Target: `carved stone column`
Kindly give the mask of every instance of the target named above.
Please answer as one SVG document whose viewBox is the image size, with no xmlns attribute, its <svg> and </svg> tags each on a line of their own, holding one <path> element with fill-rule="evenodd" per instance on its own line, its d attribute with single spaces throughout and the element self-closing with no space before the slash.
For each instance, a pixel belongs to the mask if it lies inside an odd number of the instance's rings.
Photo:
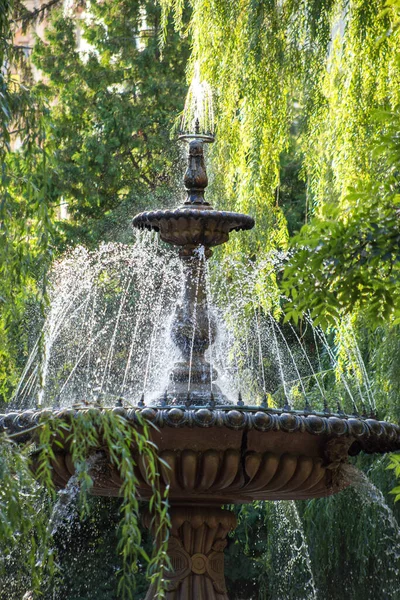
<svg viewBox="0 0 400 600">
<path fill-rule="evenodd" d="M 232 512 L 212 506 L 200 507 L 183 506 L 171 508 L 170 513 L 172 525 L 170 536 L 168 553 L 174 571 L 166 573 L 167 587 L 166 600 L 228 600 L 226 589 L 224 573 L 224 556 L 223 552 L 227 544 L 226 538 L 228 533 L 236 527 L 236 517 Z M 152 585 L 146 596 L 146 600 L 153 600 L 156 596 Z"/>
<path fill-rule="evenodd" d="M 188 401 L 194 404 L 202 404 L 210 401 L 211 387 L 211 382 L 217 378 L 217 372 L 211 368 L 204 355 L 209 345 L 214 342 L 216 330 L 215 319 L 209 311 L 206 284 L 206 269 L 205 258 L 194 254 L 182 257 L 184 270 L 184 288 L 182 302 L 177 307 L 171 333 L 172 338 L 182 354 L 182 360 L 176 363 L 170 374 L 170 395 L 176 399 L 177 403 L 184 403 Z M 217 397 L 221 394 L 217 387 L 215 393 Z"/>
</svg>

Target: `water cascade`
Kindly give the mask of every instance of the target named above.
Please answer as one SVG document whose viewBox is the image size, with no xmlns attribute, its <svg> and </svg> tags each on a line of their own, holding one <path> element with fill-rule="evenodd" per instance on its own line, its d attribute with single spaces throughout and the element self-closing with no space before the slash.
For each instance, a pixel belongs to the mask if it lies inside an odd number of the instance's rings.
<svg viewBox="0 0 400 600">
<path fill-rule="evenodd" d="M 271 537 L 270 544 L 273 549 L 273 574 L 270 592 L 277 598 L 296 598 L 296 600 L 317 600 L 318 596 L 313 576 L 307 544 L 295 503 L 291 501 L 279 501 L 271 505 L 271 516 L 269 520 L 271 527 Z"/>
</svg>

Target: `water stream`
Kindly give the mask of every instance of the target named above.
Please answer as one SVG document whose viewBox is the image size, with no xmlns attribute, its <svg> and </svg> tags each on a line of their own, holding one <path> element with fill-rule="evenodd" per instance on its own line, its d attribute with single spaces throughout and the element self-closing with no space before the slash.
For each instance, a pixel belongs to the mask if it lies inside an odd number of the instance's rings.
<svg viewBox="0 0 400 600">
<path fill-rule="evenodd" d="M 270 315 L 271 324 L 276 354 L 278 362 L 280 375 L 285 397 L 288 404 L 290 405 L 290 398 L 287 391 L 284 372 L 282 362 L 281 355 L 275 330 L 275 324 L 272 315 Z"/>
<path fill-rule="evenodd" d="M 274 600 L 317 600 L 318 596 L 313 574 L 307 541 L 305 537 L 301 520 L 294 501 L 279 501 L 271 503 L 268 524 L 271 533 L 269 543 L 271 558 L 271 568 L 269 580 L 269 593 Z"/>
<path fill-rule="evenodd" d="M 209 339 L 212 340 L 212 319 L 211 312 L 212 298 L 211 291 L 210 276 L 208 264 L 204 255 L 204 261 L 206 288 L 207 313 L 208 327 L 208 331 Z M 208 359 L 210 367 L 210 391 L 212 394 L 213 386 L 213 345 L 210 343 L 208 351 Z"/>
<path fill-rule="evenodd" d="M 38 396 L 42 405 L 51 406 L 56 403 L 61 406 L 84 400 L 97 400 L 101 392 L 106 402 L 112 389 L 114 394 L 124 393 L 130 401 L 136 402 L 142 393 L 145 379 L 147 392 L 152 392 L 176 357 L 176 351 L 169 337 L 170 318 L 181 290 L 181 266 L 179 260 L 154 243 L 150 236 L 144 239 L 139 235 L 135 246 L 119 244 L 104 244 L 97 250 L 91 252 L 80 247 L 68 253 L 62 260 L 55 264 L 51 278 L 50 307 L 44 329 L 46 351 L 40 357 L 39 342 L 34 345 L 11 404 L 17 408 L 36 405 Z"/>
</svg>

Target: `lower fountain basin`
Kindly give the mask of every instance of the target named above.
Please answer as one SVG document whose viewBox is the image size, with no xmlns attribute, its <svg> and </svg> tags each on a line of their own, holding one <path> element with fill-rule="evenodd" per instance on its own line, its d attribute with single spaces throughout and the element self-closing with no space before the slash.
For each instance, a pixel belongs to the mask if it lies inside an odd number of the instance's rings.
<svg viewBox="0 0 400 600">
<path fill-rule="evenodd" d="M 175 504 L 211 504 L 246 503 L 256 500 L 305 499 L 328 496 L 338 492 L 351 483 L 346 474 L 347 458 L 360 452 L 384 452 L 400 450 L 400 427 L 379 420 L 349 416 L 291 413 L 232 406 L 227 407 L 150 407 L 127 409 L 118 406 L 112 409 L 86 408 L 77 410 L 114 410 L 137 427 L 137 412 L 157 427 L 151 429 L 152 438 L 159 450 L 162 486 L 170 485 L 169 500 Z M 122 481 L 118 472 L 104 450 L 98 449 L 102 455 L 92 476 L 94 481 L 92 494 L 102 496 L 118 496 Z M 0 416 L 0 430 L 21 434 L 21 440 L 33 434 L 23 432 L 38 423 L 42 413 L 37 410 Z M 54 447 L 53 474 L 55 485 L 63 489 L 75 470 L 67 442 L 63 448 Z M 135 461 L 139 495 L 144 501 L 152 495 L 146 477 L 146 467 L 132 447 L 132 456 Z M 65 409 L 52 412 L 66 418 L 72 417 L 77 409 Z"/>
</svg>

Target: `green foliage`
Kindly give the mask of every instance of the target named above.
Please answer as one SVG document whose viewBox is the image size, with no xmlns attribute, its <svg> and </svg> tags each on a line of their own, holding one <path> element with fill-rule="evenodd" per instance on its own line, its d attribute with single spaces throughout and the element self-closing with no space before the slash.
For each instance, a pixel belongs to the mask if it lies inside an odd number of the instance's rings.
<svg viewBox="0 0 400 600">
<path fill-rule="evenodd" d="M 35 90 L 51 102 L 49 121 L 51 125 L 50 143 L 56 168 L 52 182 L 53 189 L 62 204 L 68 208 L 69 220 L 59 223 L 68 242 L 84 241 L 97 242 L 107 226 L 102 220 L 112 215 L 120 206 L 124 206 L 126 227 L 130 216 L 142 208 L 171 195 L 179 153 L 178 145 L 169 143 L 170 131 L 177 109 L 185 93 L 185 68 L 189 45 L 168 29 L 168 43 L 162 55 L 159 50 L 160 10 L 153 1 L 93 2 L 85 18 L 64 11 L 55 12 L 47 29 L 45 42 L 37 40 L 32 59 L 45 77 Z M 85 46 L 77 47 L 77 27 Z"/>
<path fill-rule="evenodd" d="M 52 475 L 52 464 L 57 458 L 57 452 L 66 447 L 70 449 L 80 493 L 80 518 L 84 519 L 89 513 L 90 504 L 87 495 L 93 484 L 92 475 L 98 461 L 102 459 L 114 466 L 118 471 L 122 480 L 117 552 L 120 559 L 118 594 L 121 598 L 133 599 L 139 564 L 147 564 L 146 573 L 149 581 L 157 585 L 159 599 L 164 597 L 163 574 L 168 563 L 166 553 L 170 523 L 169 518 L 167 496 L 168 492 L 160 489 L 157 454 L 155 446 L 152 442 L 148 424 L 138 415 L 136 427 L 130 424 L 120 415 L 111 411 L 101 413 L 96 409 L 89 410 L 67 417 L 47 415 L 37 427 L 39 433 L 36 450 L 28 444 L 25 453 L 6 438 L 2 440 L 0 465 L 2 480 L 0 499 L 1 520 L 0 541 L 3 558 L 0 568 L 11 567 L 6 563 L 12 561 L 12 576 L 16 586 L 19 581 L 36 596 L 45 593 L 47 587 L 56 585 L 54 580 L 55 570 L 53 534 L 49 514 L 51 507 L 50 498 L 56 501 L 55 489 Z M 152 495 L 149 502 L 149 510 L 153 516 L 152 527 L 157 541 L 149 555 L 143 548 L 141 530 L 139 526 L 139 506 L 133 449 L 143 462 L 147 479 L 152 489 Z M 48 501 L 38 509 L 39 489 L 46 490 Z M 12 555 L 12 551 L 19 551 L 18 562 Z M 34 483 L 32 468 L 41 487 Z M 30 460 L 26 457 L 31 452 Z"/>
<path fill-rule="evenodd" d="M 397 479 L 400 480 L 400 455 L 392 455 L 390 458 L 390 463 L 387 468 L 393 470 Z M 395 486 L 391 491 L 391 493 L 395 495 L 395 502 L 399 501 L 400 499 L 400 486 Z"/>
<path fill-rule="evenodd" d="M 321 597 L 333 600 L 345 597 L 354 600 L 372 600 L 376 598 L 389 599 L 396 598 L 398 593 L 397 554 L 397 546 L 399 538 L 399 528 L 394 515 L 377 488 L 368 483 L 365 487 L 351 487 L 335 496 L 305 503 L 301 508 L 302 519 L 307 537 L 315 583 Z"/>
<path fill-rule="evenodd" d="M 238 520 L 238 524 L 225 552 L 225 571 L 228 589 L 228 596 L 234 600 L 243 598 L 262 599 L 262 594 L 258 591 L 267 589 L 267 570 L 265 555 L 268 542 L 268 531 L 264 511 L 259 508 L 263 506 L 260 502 L 260 506 L 244 505 L 235 508 Z"/>
<path fill-rule="evenodd" d="M 295 2 L 246 2 L 191 0 L 192 14 L 189 29 L 193 42 L 192 65 L 199 63 L 201 76 L 209 82 L 215 91 L 217 142 L 212 151 L 212 163 L 214 179 L 212 190 L 216 205 L 251 213 L 256 218 L 257 230 L 251 234 L 231 240 L 228 251 L 239 254 L 244 249 L 252 255 L 264 255 L 268 250 L 287 247 L 286 223 L 279 204 L 280 160 L 282 152 L 288 148 L 289 136 L 293 122 L 302 121 L 317 94 L 315 87 L 324 64 L 329 41 L 332 0 Z M 179 0 L 163 0 L 164 18 L 173 11 L 177 28 L 181 27 L 180 15 L 183 3 Z"/>
<path fill-rule="evenodd" d="M 371 383 L 380 415 L 385 419 L 400 422 L 400 408 L 398 400 L 400 391 L 400 366 L 397 358 L 400 346 L 399 326 L 391 326 L 390 323 L 382 325 L 372 331 L 364 315 L 358 315 L 358 319 L 354 319 L 354 330 L 357 335 L 358 342 Z"/>
<path fill-rule="evenodd" d="M 284 214 L 287 224 L 289 240 L 298 229 L 299 225 L 307 221 L 308 215 L 308 208 L 307 187 L 302 175 L 302 157 L 299 146 L 299 138 L 298 133 L 295 129 L 290 136 L 288 149 L 281 154 L 280 161 L 280 180 L 276 195 L 276 199 Z"/>
<path fill-rule="evenodd" d="M 0 594 L 4 594 L 4 590 L 8 589 L 8 598 L 21 597 L 22 590 L 31 589 L 37 590 L 46 588 L 49 578 L 54 576 L 55 570 L 54 553 L 51 544 L 51 537 L 48 525 L 48 521 L 51 510 L 51 497 L 39 487 L 30 470 L 30 462 L 27 448 L 18 447 L 6 437 L 2 436 L 0 443 L 0 477 L 2 483 L 0 493 L 0 546 L 1 550 L 0 569 Z"/>
<path fill-rule="evenodd" d="M 46 273 L 52 257 L 51 245 L 53 232 L 51 200 L 47 186 L 48 178 L 48 153 L 45 147 L 47 131 L 46 117 L 47 113 L 46 103 L 30 90 L 30 81 L 22 51 L 12 44 L 11 18 L 17 16 L 23 8 L 20 2 L 5 2 L 0 5 L 0 63 L 2 67 L 0 75 L 0 160 L 1 164 L 0 187 L 0 354 L 2 361 L 0 372 L 0 395 L 6 398 L 15 382 L 18 370 L 26 355 L 27 337 L 21 326 L 27 306 L 34 302 L 45 305 Z M 14 73 L 18 65 L 18 76 Z"/>
<path fill-rule="evenodd" d="M 398 134 L 400 115 L 396 112 L 380 113 L 379 125 L 383 127 L 382 134 L 372 145 L 370 153 L 377 165 L 376 179 L 372 182 L 359 183 L 343 199 L 345 208 L 339 204 L 327 203 L 319 209 L 319 216 L 303 227 L 300 233 L 292 239 L 294 254 L 285 270 L 283 289 L 292 296 L 292 301 L 287 308 L 287 317 L 296 320 L 309 309 L 315 322 L 325 327 L 329 324 L 335 324 L 341 315 L 361 309 L 372 324 L 392 320 L 396 323 L 400 317 L 400 270 L 400 236 L 399 221 L 400 199 L 397 167 L 400 157 Z"/>
<path fill-rule="evenodd" d="M 360 0 L 347 6 L 342 26 L 339 22 L 320 82 L 321 103 L 314 106 L 304 138 L 305 169 L 309 183 L 315 216 L 292 241 L 294 252 L 285 273 L 284 290 L 293 297 L 287 315 L 296 319 L 309 307 L 318 322 L 325 326 L 336 321 L 342 313 L 362 309 L 372 325 L 393 318 L 398 320 L 399 258 L 399 179 L 398 168 L 400 149 L 398 136 L 399 122 L 400 39 L 398 29 L 400 6 L 398 2 L 364 2 Z"/>
<path fill-rule="evenodd" d="M 55 544 L 58 551 L 58 559 L 63 568 L 58 577 L 57 588 L 57 598 L 70 598 L 74 600 L 109 600 L 117 597 L 118 578 L 116 574 L 121 567 L 121 559 L 117 552 L 118 538 L 118 523 L 120 519 L 121 498 L 97 498 L 90 496 L 88 500 L 90 506 L 88 515 L 83 522 L 76 514 L 61 526 L 55 536 Z M 139 561 L 133 593 L 135 600 L 143 600 L 149 587 L 149 583 L 145 576 L 146 566 L 145 561 Z M 150 554 L 152 550 L 153 538 L 145 529 L 142 533 L 143 548 Z"/>
<path fill-rule="evenodd" d="M 298 600 L 313 598 L 313 586 L 307 554 L 307 545 L 302 531 L 302 527 L 295 502 L 255 502 L 250 505 L 244 505 L 237 509 L 238 524 L 226 554 L 226 574 L 228 581 L 229 597 L 235 600 L 246 598 L 253 600 L 291 599 Z"/>
</svg>

